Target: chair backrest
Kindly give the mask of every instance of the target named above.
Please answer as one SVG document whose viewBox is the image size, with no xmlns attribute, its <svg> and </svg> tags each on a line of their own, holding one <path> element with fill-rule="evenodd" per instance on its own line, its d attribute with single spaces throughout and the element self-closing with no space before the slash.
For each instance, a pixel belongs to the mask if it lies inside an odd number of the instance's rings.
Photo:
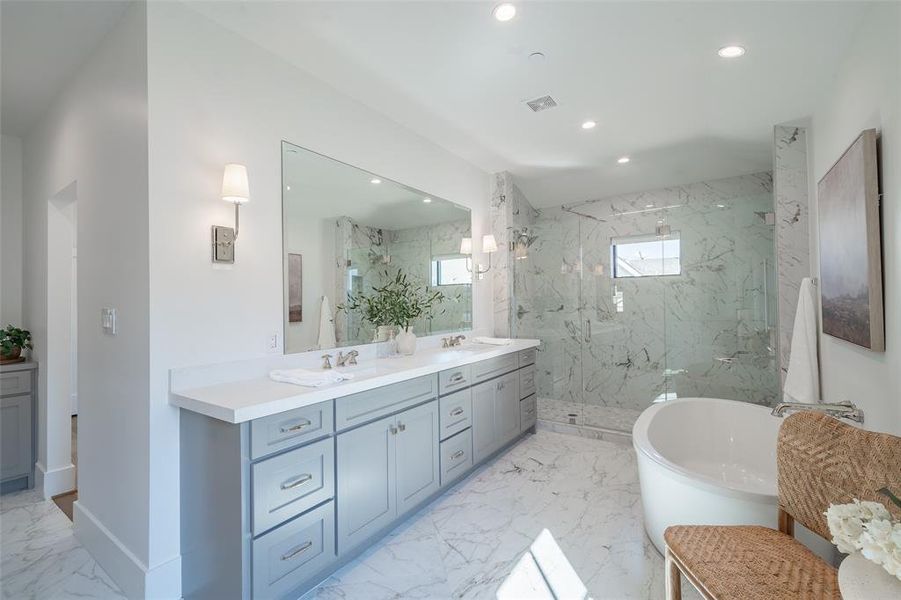
<svg viewBox="0 0 901 600">
<path fill-rule="evenodd" d="M 826 539 L 831 539 L 824 513 L 831 504 L 851 503 L 853 499 L 878 501 L 885 505 L 896 518 L 901 517 L 901 511 L 886 497 L 877 492 L 886 486 L 896 495 L 901 496 L 901 438 L 889 434 L 866 431 L 841 422 L 823 414 L 810 411 L 803 411 L 788 416 L 781 425 L 778 438 L 777 457 L 779 507 L 803 525 Z"/>
</svg>

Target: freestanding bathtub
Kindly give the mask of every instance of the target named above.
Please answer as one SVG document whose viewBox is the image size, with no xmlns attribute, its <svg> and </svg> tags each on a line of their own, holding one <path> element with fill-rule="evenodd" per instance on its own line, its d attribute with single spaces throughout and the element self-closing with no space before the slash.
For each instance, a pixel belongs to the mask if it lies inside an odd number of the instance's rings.
<svg viewBox="0 0 901 600">
<path fill-rule="evenodd" d="M 685 398 L 654 404 L 641 414 L 633 427 L 633 442 L 637 455 L 645 527 L 649 537 L 660 552 L 664 552 L 663 532 L 669 525 L 722 524 L 760 525 L 777 528 L 776 445 L 781 418 L 771 416 L 769 408 L 744 402 L 709 398 Z M 798 539 L 829 561 L 834 558 L 830 544 L 809 531 L 798 531 Z"/>
</svg>

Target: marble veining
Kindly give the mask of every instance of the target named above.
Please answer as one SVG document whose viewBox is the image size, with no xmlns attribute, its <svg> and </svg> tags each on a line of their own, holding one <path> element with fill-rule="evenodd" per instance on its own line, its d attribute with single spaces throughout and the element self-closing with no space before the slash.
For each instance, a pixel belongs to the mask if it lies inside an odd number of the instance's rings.
<svg viewBox="0 0 901 600">
<path fill-rule="evenodd" d="M 791 340 L 801 280 L 811 275 L 810 252 L 807 152 L 807 134 L 805 128 L 776 126 L 774 130 L 774 179 L 779 312 L 779 357 L 781 376 L 783 382 L 789 364 Z"/>
<path fill-rule="evenodd" d="M 52 500 L 44 500 L 38 491 L 29 490 L 0 497 L 0 586 L 3 598 L 18 599 L 27 598 L 54 599 L 85 598 L 110 599 L 126 598 L 115 584 L 73 535 L 72 524 Z"/>
<path fill-rule="evenodd" d="M 644 534 L 635 456 L 630 445 L 571 436 L 540 430 L 447 492 L 358 558 L 342 568 L 307 596 L 316 599 L 379 598 L 491 598 L 542 529 L 549 529 L 594 599 L 663 598 L 663 561 Z M 685 598 L 698 598 L 687 588 Z"/>
<path fill-rule="evenodd" d="M 501 272 L 495 276 L 496 322 L 509 318 L 514 336 L 542 339 L 536 367 L 540 418 L 576 424 L 629 431 L 637 415 L 657 398 L 707 396 L 770 404 L 779 396 L 776 356 L 777 305 L 772 173 L 765 172 L 623 195 L 564 206 L 523 211 L 529 202 L 514 190 L 507 174 L 498 174 L 496 188 L 506 192 L 502 199 L 496 190 L 493 208 L 495 234 L 527 225 L 533 240 L 526 259 L 512 261 L 513 278 Z M 676 276 L 613 279 L 611 275 L 611 239 L 653 234 L 662 223 L 681 239 L 681 274 Z M 520 206 L 518 221 L 514 219 L 514 207 Z"/>
</svg>

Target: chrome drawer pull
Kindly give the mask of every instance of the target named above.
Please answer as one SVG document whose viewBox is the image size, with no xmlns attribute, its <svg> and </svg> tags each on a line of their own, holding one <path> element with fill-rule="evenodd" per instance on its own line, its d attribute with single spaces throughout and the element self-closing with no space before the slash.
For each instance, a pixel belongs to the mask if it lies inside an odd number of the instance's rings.
<svg viewBox="0 0 901 600">
<path fill-rule="evenodd" d="M 460 458 L 464 456 L 465 452 L 463 450 L 459 450 L 457 451 L 450 456 L 451 460 L 455 460 Z"/>
<path fill-rule="evenodd" d="M 396 435 L 398 432 L 398 428 L 393 425 L 389 425 L 389 430 L 392 435 Z"/>
<path fill-rule="evenodd" d="M 281 433 L 288 433 L 301 430 L 312 425 L 311 421 L 306 419 L 302 419 L 297 423 L 293 425 L 289 426 L 282 426 L 280 429 Z"/>
<path fill-rule="evenodd" d="M 404 432 L 406 428 L 406 425 L 402 423 L 398 423 L 398 429 L 400 432 Z"/>
<path fill-rule="evenodd" d="M 284 482 L 280 486 L 282 490 L 287 490 L 295 488 L 312 480 L 313 476 L 310 474 L 303 474 L 293 479 L 289 479 Z"/>
<path fill-rule="evenodd" d="M 458 407 L 456 408 L 450 412 L 450 416 L 458 416 L 464 413 L 464 409 L 462 407 Z"/>
<path fill-rule="evenodd" d="M 460 382 L 464 380 L 464 376 L 462 372 L 457 372 L 450 378 L 449 382 L 452 383 L 456 383 Z"/>
<path fill-rule="evenodd" d="M 505 383 L 503 382 L 499 382 L 497 385 L 497 390 L 499 391 L 504 389 L 505 385 Z"/>
<path fill-rule="evenodd" d="M 307 550 L 313 546 L 313 541 L 308 541 L 296 547 L 281 556 L 281 560 L 284 561 L 289 560 L 302 553 Z"/>
</svg>

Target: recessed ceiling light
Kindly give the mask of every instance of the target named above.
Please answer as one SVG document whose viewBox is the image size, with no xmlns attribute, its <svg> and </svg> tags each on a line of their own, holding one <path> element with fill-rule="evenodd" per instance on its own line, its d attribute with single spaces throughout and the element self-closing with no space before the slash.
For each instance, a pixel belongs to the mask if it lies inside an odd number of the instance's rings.
<svg viewBox="0 0 901 600">
<path fill-rule="evenodd" d="M 588 120 L 584 122 L 583 122 L 581 126 L 583 129 L 587 130 L 592 129 L 596 127 L 596 122 L 592 120 Z"/>
<path fill-rule="evenodd" d="M 646 208 L 650 209 L 655 207 L 655 204 L 646 204 L 645 207 Z"/>
<path fill-rule="evenodd" d="M 620 164 L 625 164 L 630 162 L 630 158 L 628 156 L 624 156 L 617 159 L 617 163 Z"/>
<path fill-rule="evenodd" d="M 726 205 L 722 204 L 717 204 L 716 207 L 719 208 L 726 208 Z"/>
<path fill-rule="evenodd" d="M 495 19 L 501 22 L 507 22 L 514 18 L 516 11 L 516 7 L 511 3 L 501 3 L 494 8 L 492 12 Z"/>
<path fill-rule="evenodd" d="M 432 199 L 429 197 L 424 197 L 422 201 L 427 204 L 432 202 Z"/>
<path fill-rule="evenodd" d="M 289 191 L 291 190 L 291 186 L 289 184 L 287 187 L 286 185 L 286 190 Z"/>
<path fill-rule="evenodd" d="M 376 178 L 372 178 L 370 181 L 371 184 L 379 184 L 381 183 L 381 179 Z"/>
<path fill-rule="evenodd" d="M 743 46 L 731 45 L 720 48 L 717 53 L 721 58 L 737 58 L 742 56 L 745 54 L 746 50 Z"/>
</svg>

